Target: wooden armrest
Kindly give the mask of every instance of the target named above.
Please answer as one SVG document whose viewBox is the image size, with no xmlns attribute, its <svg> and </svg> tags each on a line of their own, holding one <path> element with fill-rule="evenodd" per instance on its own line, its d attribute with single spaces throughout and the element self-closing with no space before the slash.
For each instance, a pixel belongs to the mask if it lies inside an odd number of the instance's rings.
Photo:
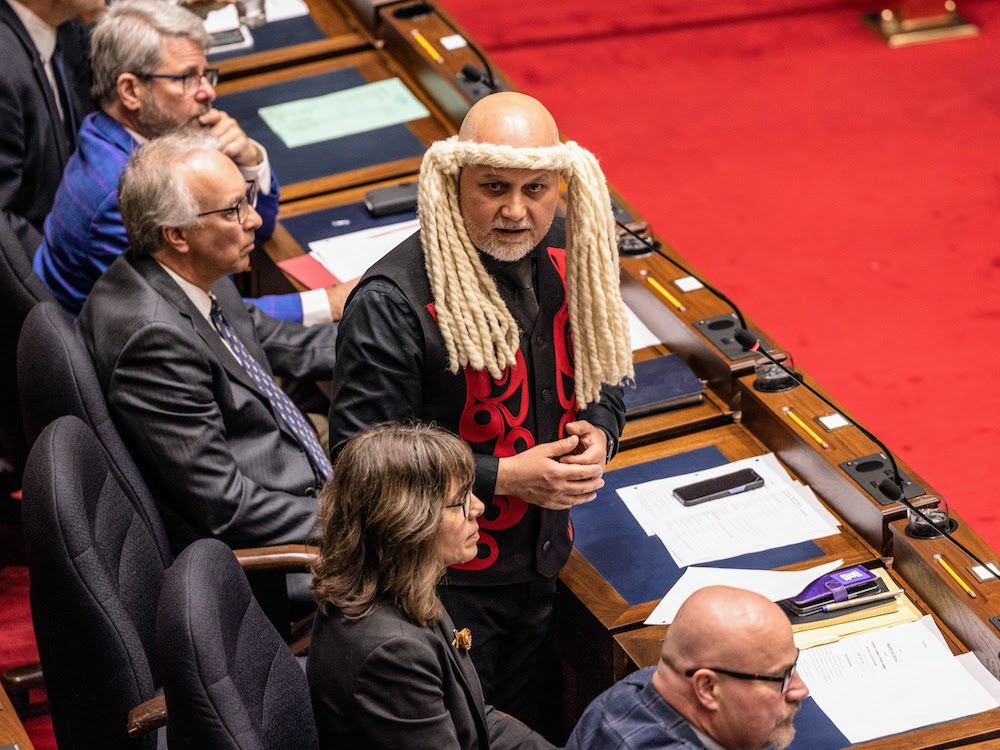
<svg viewBox="0 0 1000 750">
<path fill-rule="evenodd" d="M 277 546 L 233 550 L 235 555 L 244 571 L 275 571 L 298 572 L 307 570 L 312 561 L 318 557 L 318 548 L 310 545 L 283 545 Z"/>
<path fill-rule="evenodd" d="M 167 710 L 164 696 L 160 695 L 150 699 L 132 709 L 129 713 L 127 723 L 127 734 L 131 737 L 136 737 L 144 735 L 165 725 L 167 718 Z"/>
<path fill-rule="evenodd" d="M 44 682 L 40 663 L 31 664 L 9 669 L 0 676 L 0 683 L 8 694 L 17 693 L 24 693 L 32 689 L 44 687 Z"/>
</svg>

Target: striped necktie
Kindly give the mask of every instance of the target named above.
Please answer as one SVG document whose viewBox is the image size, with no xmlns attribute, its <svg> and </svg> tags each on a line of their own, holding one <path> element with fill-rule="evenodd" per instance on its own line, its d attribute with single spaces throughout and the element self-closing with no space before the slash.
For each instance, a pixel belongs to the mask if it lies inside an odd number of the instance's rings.
<svg viewBox="0 0 1000 750">
<path fill-rule="evenodd" d="M 217 299 L 212 295 L 210 318 L 213 325 L 227 344 L 237 360 L 254 382 L 268 398 L 276 412 L 299 441 L 306 452 L 317 476 L 323 480 L 328 480 L 332 474 L 332 468 L 329 458 L 322 448 L 315 434 L 300 411 L 266 371 L 259 364 L 249 352 L 225 319 L 218 305 Z"/>
</svg>

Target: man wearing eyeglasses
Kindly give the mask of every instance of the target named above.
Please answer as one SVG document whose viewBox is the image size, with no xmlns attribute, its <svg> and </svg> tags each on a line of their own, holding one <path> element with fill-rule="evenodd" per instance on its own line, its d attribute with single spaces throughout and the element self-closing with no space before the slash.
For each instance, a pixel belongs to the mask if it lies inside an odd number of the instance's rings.
<svg viewBox="0 0 1000 750">
<path fill-rule="evenodd" d="M 307 542 L 312 532 L 317 508 L 316 491 L 331 474 L 329 460 L 302 416 L 274 383 L 274 375 L 312 380 L 330 377 L 335 355 L 336 325 L 306 327 L 272 318 L 243 302 L 228 275 L 245 270 L 262 219 L 255 209 L 256 188 L 220 150 L 218 140 L 198 132 L 180 131 L 153 140 L 134 151 L 118 189 L 130 248 L 114 262 L 95 285 L 81 312 L 78 325 L 93 359 L 112 416 L 159 505 L 173 549 L 178 551 L 196 538 L 211 536 L 238 547 Z"/>
<path fill-rule="evenodd" d="M 91 40 L 94 92 L 101 109 L 84 120 L 78 138 L 78 153 L 70 160 L 44 228 L 44 238 L 34 259 L 34 269 L 68 312 L 76 316 L 95 281 L 127 246 L 116 190 L 118 179 L 132 150 L 139 144 L 181 128 L 206 131 L 219 140 L 221 152 L 237 166 L 245 179 L 256 183 L 262 224 L 255 234 L 258 243 L 268 240 L 273 231 L 278 208 L 278 185 L 263 149 L 248 137 L 233 117 L 213 107 L 218 71 L 207 66 L 205 54 L 210 41 L 199 16 L 161 0 L 121 0 L 110 5 L 96 24 Z M 259 308 L 278 318 L 311 324 L 337 319 L 348 289 L 346 284 L 335 288 L 254 300 Z"/>
<path fill-rule="evenodd" d="M 810 691 L 795 670 L 798 654 L 789 620 L 778 606 L 758 594 L 735 588 L 716 586 L 698 590 L 685 601 L 668 629 L 658 665 L 635 672 L 606 691 L 587 708 L 566 745 L 566 750 L 648 750 L 668 748 L 687 750 L 781 750 L 791 744 L 795 731 L 792 718 Z"/>
</svg>

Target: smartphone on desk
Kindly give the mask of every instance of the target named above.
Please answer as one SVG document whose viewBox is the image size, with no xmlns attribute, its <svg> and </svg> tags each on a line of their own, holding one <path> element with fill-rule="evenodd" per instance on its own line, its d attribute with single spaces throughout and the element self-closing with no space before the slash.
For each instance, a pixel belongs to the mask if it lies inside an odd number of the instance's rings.
<svg viewBox="0 0 1000 750">
<path fill-rule="evenodd" d="M 707 501 L 741 493 L 764 486 L 764 479 L 752 469 L 748 468 L 675 488 L 672 494 L 685 506 L 691 506 Z"/>
</svg>

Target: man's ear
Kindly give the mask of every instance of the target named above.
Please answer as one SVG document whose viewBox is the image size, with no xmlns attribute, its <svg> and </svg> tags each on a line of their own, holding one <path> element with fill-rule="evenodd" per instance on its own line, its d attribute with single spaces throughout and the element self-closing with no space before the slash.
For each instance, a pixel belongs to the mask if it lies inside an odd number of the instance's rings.
<svg viewBox="0 0 1000 750">
<path fill-rule="evenodd" d="M 126 72 L 120 74 L 116 82 L 116 89 L 118 97 L 125 109 L 131 112 L 135 112 L 141 107 L 141 103 L 137 89 L 141 84 L 140 80 L 132 73 Z"/>
<path fill-rule="evenodd" d="M 178 253 L 185 254 L 189 252 L 189 246 L 186 235 L 186 229 L 179 227 L 166 227 L 161 227 L 161 234 L 166 244 L 174 251 Z"/>
<path fill-rule="evenodd" d="M 692 676 L 691 681 L 692 686 L 696 700 L 708 711 L 716 711 L 719 707 L 719 681 L 716 674 L 708 670 L 700 670 Z"/>
</svg>

